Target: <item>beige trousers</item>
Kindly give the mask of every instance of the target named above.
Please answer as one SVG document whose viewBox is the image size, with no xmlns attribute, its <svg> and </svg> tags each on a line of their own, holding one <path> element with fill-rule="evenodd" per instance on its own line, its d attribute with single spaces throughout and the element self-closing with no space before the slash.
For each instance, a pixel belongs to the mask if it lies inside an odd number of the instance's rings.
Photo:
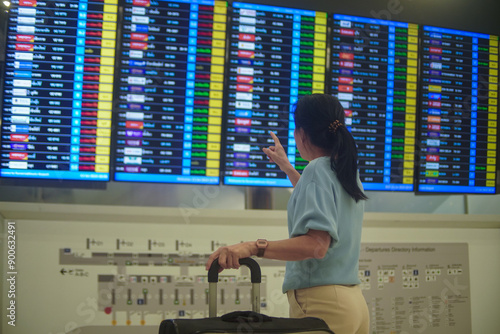
<svg viewBox="0 0 500 334">
<path fill-rule="evenodd" d="M 369 334 L 369 311 L 365 300 L 358 285 L 347 286 L 341 285 L 328 285 L 287 291 L 287 295 L 290 306 L 290 318 L 316 317 L 324 320 L 335 334 Z"/>
</svg>

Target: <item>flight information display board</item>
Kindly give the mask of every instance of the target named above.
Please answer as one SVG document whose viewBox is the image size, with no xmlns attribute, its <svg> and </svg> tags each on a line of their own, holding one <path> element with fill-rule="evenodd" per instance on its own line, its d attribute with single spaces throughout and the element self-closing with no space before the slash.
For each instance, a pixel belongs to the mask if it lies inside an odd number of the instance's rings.
<svg viewBox="0 0 500 334">
<path fill-rule="evenodd" d="M 124 19 L 120 68 L 119 101 L 117 112 L 117 137 L 114 180 L 127 181 L 210 184 L 219 184 L 222 112 L 227 6 L 226 1 L 194 0 L 162 1 L 138 0 L 125 0 Z"/>
<path fill-rule="evenodd" d="M 428 26 L 423 26 L 421 75 L 422 85 L 420 140 L 420 159 L 418 167 L 418 192 L 467 193 L 495 194 L 497 137 L 498 93 L 498 68 L 499 40 L 498 36 L 461 31 Z"/>
<path fill-rule="evenodd" d="M 334 14 L 333 19 L 331 64 L 332 80 L 331 93 L 338 97 L 345 110 L 346 124 L 358 144 L 359 167 L 360 177 L 365 190 L 414 191 L 414 165 L 416 117 L 418 41 L 418 25 L 414 24 L 343 15 Z"/>
<path fill-rule="evenodd" d="M 117 0 L 85 1 L 54 1 L 17 0 L 11 1 L 6 50 L 6 69 L 4 83 L 1 140 L 0 176 L 10 178 L 108 181 L 109 176 L 111 124 L 117 9 Z"/>
<path fill-rule="evenodd" d="M 229 31 L 230 37 L 228 75 L 228 83 L 226 136 L 224 159 L 224 184 L 233 185 L 262 186 L 291 187 L 291 183 L 275 164 L 269 162 L 261 148 L 275 145 L 269 134 L 271 130 L 277 135 L 287 152 L 290 162 L 300 171 L 307 163 L 298 156 L 293 134 L 294 130 L 293 114 L 289 112 L 291 106 L 303 95 L 314 93 L 324 93 L 325 80 L 327 13 L 280 7 L 234 2 L 232 20 Z"/>
</svg>

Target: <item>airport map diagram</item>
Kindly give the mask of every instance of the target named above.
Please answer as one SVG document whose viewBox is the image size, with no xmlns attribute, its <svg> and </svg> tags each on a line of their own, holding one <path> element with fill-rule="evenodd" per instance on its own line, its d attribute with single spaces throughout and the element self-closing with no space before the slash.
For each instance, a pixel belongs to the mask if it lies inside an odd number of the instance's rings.
<svg viewBox="0 0 500 334">
<path fill-rule="evenodd" d="M 19 321 L 15 328 L 8 326 L 6 334 L 26 333 L 36 323 L 40 333 L 54 334 L 117 333 L 156 333 L 161 320 L 172 318 L 200 318 L 208 316 L 206 258 L 218 247 L 235 243 L 243 239 L 254 240 L 265 234 L 271 241 L 284 238 L 281 226 L 269 226 L 259 230 L 251 226 L 225 226 L 173 224 L 82 222 L 18 221 L 18 282 L 17 311 L 19 315 L 30 314 L 31 321 Z M 471 333 L 470 279 L 468 245 L 464 243 L 362 243 L 359 272 L 362 290 L 370 311 L 372 333 L 426 333 L 437 334 L 448 328 L 457 333 Z M 263 278 L 261 286 L 261 312 L 273 316 L 288 317 L 288 302 L 281 289 L 285 270 L 284 262 L 258 258 Z M 218 294 L 218 314 L 251 309 L 249 271 L 245 266 L 240 270 L 226 270 L 219 275 Z"/>
</svg>

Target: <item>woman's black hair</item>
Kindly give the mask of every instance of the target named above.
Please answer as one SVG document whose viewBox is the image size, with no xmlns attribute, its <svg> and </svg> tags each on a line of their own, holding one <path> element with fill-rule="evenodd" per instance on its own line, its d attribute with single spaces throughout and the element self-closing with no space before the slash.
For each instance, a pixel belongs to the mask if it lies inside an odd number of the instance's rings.
<svg viewBox="0 0 500 334">
<path fill-rule="evenodd" d="M 345 125 L 345 119 L 344 110 L 338 99 L 328 94 L 311 94 L 303 97 L 296 103 L 294 113 L 295 129 L 303 129 L 312 144 L 331 153 L 330 161 L 332 170 L 336 173 L 339 180 L 345 190 L 356 202 L 368 199 L 357 183 L 357 171 L 358 167 L 357 162 L 358 157 L 356 144 L 353 137 Z"/>
</svg>

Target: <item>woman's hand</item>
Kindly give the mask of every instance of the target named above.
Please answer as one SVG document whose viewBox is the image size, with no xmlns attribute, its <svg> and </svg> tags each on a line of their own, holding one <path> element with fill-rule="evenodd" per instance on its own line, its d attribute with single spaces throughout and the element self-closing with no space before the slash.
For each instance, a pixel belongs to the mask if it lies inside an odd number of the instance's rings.
<svg viewBox="0 0 500 334">
<path fill-rule="evenodd" d="M 320 259 L 325 257 L 333 240 L 328 231 L 310 229 L 306 234 L 286 239 L 274 241 L 269 241 L 263 258 L 287 261 L 300 261 L 312 258 Z M 209 270 L 213 262 L 218 258 L 220 267 L 219 272 L 223 270 L 232 268 L 236 269 L 240 268 L 239 259 L 248 257 L 258 254 L 258 249 L 255 241 L 249 241 L 233 245 L 221 247 L 211 254 L 206 264 L 206 270 Z"/>
<path fill-rule="evenodd" d="M 281 170 L 286 173 L 294 188 L 300 178 L 300 175 L 295 169 L 288 159 L 287 153 L 285 151 L 278 137 L 271 131 L 270 134 L 274 141 L 275 146 L 270 146 L 267 148 L 262 148 L 263 152 L 269 157 L 270 162 L 276 163 Z"/>
<path fill-rule="evenodd" d="M 257 247 L 255 241 L 249 241 L 229 246 L 219 247 L 215 252 L 210 255 L 208 260 L 206 264 L 206 270 L 209 270 L 211 265 L 214 260 L 218 258 L 220 268 L 219 272 L 225 269 L 239 269 L 240 265 L 239 263 L 239 259 L 249 257 L 257 254 Z"/>
<path fill-rule="evenodd" d="M 270 162 L 276 163 L 282 171 L 291 165 L 288 159 L 287 154 L 284 149 L 278 137 L 272 132 L 269 133 L 274 141 L 274 146 L 270 146 L 262 149 L 264 153 L 268 156 Z"/>
</svg>

